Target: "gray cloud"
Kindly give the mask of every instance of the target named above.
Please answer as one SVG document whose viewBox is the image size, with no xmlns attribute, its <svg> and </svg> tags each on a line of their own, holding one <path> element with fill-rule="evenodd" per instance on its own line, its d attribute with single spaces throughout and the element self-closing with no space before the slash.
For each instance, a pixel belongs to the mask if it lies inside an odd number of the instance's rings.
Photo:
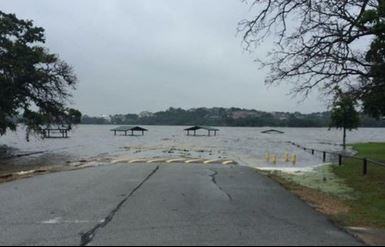
<svg viewBox="0 0 385 247">
<path fill-rule="evenodd" d="M 3 11 L 16 13 L 20 18 L 31 19 L 38 25 L 46 28 L 47 46 L 69 63 L 73 65 L 81 81 L 73 99 L 74 105 L 84 112 L 90 114 L 105 114 L 163 110 L 170 106 L 187 108 L 206 106 L 241 107 L 272 111 L 295 111 L 312 112 L 326 109 L 315 93 L 307 101 L 300 103 L 287 94 L 290 88 L 287 84 L 269 88 L 264 85 L 265 71 L 258 69 L 258 65 L 252 61 L 257 57 L 264 57 L 271 47 L 268 43 L 259 48 L 252 54 L 243 51 L 240 36 L 236 34 L 237 22 L 252 13 L 246 5 L 239 0 L 130 0 L 101 1 L 91 0 L 33 0 L 3 0 L 1 4 Z"/>
</svg>

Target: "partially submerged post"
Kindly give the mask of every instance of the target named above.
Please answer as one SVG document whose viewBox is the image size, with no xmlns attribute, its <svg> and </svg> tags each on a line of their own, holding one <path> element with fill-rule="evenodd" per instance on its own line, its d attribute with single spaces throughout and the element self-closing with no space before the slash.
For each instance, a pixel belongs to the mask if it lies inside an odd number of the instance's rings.
<svg viewBox="0 0 385 247">
<path fill-rule="evenodd" d="M 110 130 L 113 131 L 115 136 L 120 132 L 120 133 L 124 133 L 124 136 L 129 136 L 127 135 L 134 136 L 135 136 L 135 132 L 141 132 L 141 135 L 144 136 L 145 131 L 149 131 L 148 130 L 139 126 L 121 126 Z M 131 132 L 131 134 L 128 133 Z"/>
<path fill-rule="evenodd" d="M 203 126 L 192 126 L 194 127 L 186 128 L 185 131 L 187 132 L 187 136 L 190 136 L 190 131 L 192 131 L 194 133 L 193 136 L 197 136 L 197 131 L 200 130 L 206 130 L 208 132 L 208 136 L 211 136 L 212 131 L 214 134 L 214 136 L 216 136 L 218 131 L 220 130 L 215 128 Z"/>
<path fill-rule="evenodd" d="M 326 152 L 324 150 L 323 155 L 323 162 L 326 162 Z"/>
<path fill-rule="evenodd" d="M 340 155 L 339 153 L 338 158 L 339 161 L 338 162 L 340 167 L 342 164 L 343 157 L 341 153 Z"/>
</svg>

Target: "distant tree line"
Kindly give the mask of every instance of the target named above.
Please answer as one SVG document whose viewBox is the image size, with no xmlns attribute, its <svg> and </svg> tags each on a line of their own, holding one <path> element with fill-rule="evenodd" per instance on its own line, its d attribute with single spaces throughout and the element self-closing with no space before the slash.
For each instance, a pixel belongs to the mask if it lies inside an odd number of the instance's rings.
<svg viewBox="0 0 385 247">
<path fill-rule="evenodd" d="M 256 127 L 272 126 L 273 127 L 330 127 L 331 112 L 323 112 L 307 114 L 303 114 L 298 112 L 293 113 L 281 112 L 266 112 L 237 108 L 198 108 L 186 110 L 179 108 L 170 108 L 166 110 L 154 113 L 147 112 L 139 114 L 122 114 L 112 115 L 108 117 L 94 117 L 83 115 L 81 124 L 95 124 L 138 125 L 198 125 L 221 126 Z M 360 113 L 360 127 L 385 127 L 385 121 L 373 119 L 364 114 Z"/>
</svg>

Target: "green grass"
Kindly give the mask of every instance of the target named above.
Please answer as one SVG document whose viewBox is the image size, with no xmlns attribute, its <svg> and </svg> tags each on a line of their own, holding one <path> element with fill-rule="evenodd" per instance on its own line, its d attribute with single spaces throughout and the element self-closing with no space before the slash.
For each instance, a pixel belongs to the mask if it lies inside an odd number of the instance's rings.
<svg viewBox="0 0 385 247">
<path fill-rule="evenodd" d="M 351 208 L 350 212 L 348 214 L 339 216 L 340 219 L 344 224 L 352 226 L 368 226 L 385 228 L 385 167 L 369 164 L 368 167 L 368 174 L 363 177 L 363 168 L 362 161 L 350 159 L 344 159 L 342 167 L 334 166 L 333 171 L 336 175 L 344 180 L 347 186 L 351 187 L 355 191 L 356 199 L 348 201 Z M 369 159 L 380 161 L 385 161 L 385 143 L 369 143 L 365 144 L 357 144 L 352 146 L 358 152 L 357 157 L 366 157 Z"/>
<path fill-rule="evenodd" d="M 355 150 L 359 152 L 357 156 L 362 157 L 366 157 L 374 160 L 381 161 L 385 161 L 385 143 L 368 143 L 364 144 L 356 144 L 352 145 Z"/>
</svg>

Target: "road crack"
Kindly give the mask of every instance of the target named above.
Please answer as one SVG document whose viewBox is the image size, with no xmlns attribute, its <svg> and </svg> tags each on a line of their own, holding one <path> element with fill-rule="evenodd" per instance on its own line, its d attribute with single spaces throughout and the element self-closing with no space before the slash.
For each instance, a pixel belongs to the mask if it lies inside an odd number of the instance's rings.
<svg viewBox="0 0 385 247">
<path fill-rule="evenodd" d="M 217 188 L 221 191 L 227 196 L 230 201 L 234 200 L 233 199 L 231 195 L 225 191 L 224 190 L 217 182 L 216 177 L 218 174 L 218 172 L 212 169 L 208 169 L 214 173 L 210 175 L 211 178 L 213 183 L 217 186 Z"/>
<path fill-rule="evenodd" d="M 116 214 L 121 208 L 128 200 L 131 197 L 156 173 L 159 169 L 159 166 L 157 166 L 145 179 L 130 192 L 130 194 L 123 199 L 102 221 L 90 230 L 88 232 L 84 233 L 81 234 L 81 241 L 80 246 L 86 246 L 90 243 L 91 243 L 95 236 L 97 231 L 102 228 L 106 227 L 112 220 Z"/>
</svg>

